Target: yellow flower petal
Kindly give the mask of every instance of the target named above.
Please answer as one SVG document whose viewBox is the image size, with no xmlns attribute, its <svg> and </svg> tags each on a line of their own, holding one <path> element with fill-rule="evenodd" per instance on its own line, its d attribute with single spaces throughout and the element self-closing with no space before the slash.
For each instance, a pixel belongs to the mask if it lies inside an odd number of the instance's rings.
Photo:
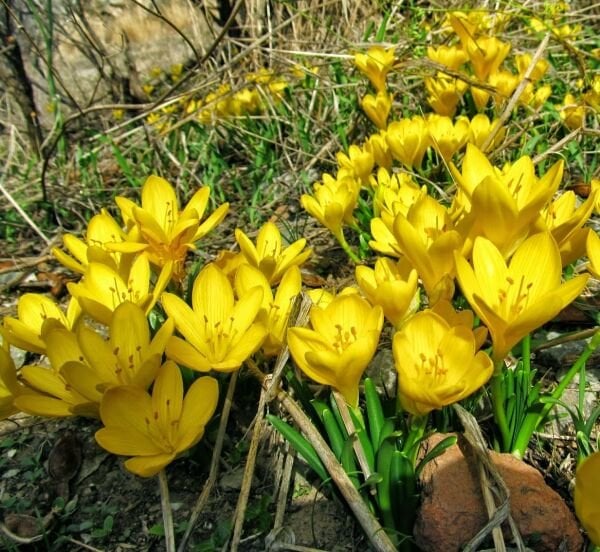
<svg viewBox="0 0 600 552">
<path fill-rule="evenodd" d="M 128 433 L 124 432 L 122 428 L 108 428 L 104 427 L 96 432 L 95 437 L 98 443 L 106 450 L 114 454 L 125 455 L 129 456 L 134 455 L 156 455 L 162 452 L 150 438 L 143 433 L 136 432 L 132 430 Z"/>
<path fill-rule="evenodd" d="M 194 382 L 187 392 L 183 402 L 183 406 L 178 430 L 180 436 L 176 446 L 177 451 L 185 450 L 194 445 L 202 436 L 206 425 L 212 417 L 217 407 L 219 392 L 219 388 L 217 380 L 211 377 L 201 377 Z"/>
<path fill-rule="evenodd" d="M 201 312 L 205 315 L 208 324 L 212 325 L 225 320 L 233 308 L 234 302 L 233 290 L 229 281 L 222 271 L 213 264 L 209 264 L 199 274 L 194 283 L 192 294 L 192 302 L 194 311 Z"/>
<path fill-rule="evenodd" d="M 196 216 L 198 220 L 202 218 L 205 210 L 207 206 L 210 194 L 210 187 L 206 186 L 203 186 L 196 191 L 190 199 L 186 205 L 180 215 L 185 218 L 189 213 L 191 211 L 195 211 Z"/>
<path fill-rule="evenodd" d="M 191 344 L 178 337 L 174 336 L 169 339 L 166 349 L 167 357 L 191 369 L 203 372 L 207 372 L 211 370 L 212 366 L 205 354 L 204 354 Z"/>
<path fill-rule="evenodd" d="M 100 416 L 105 426 L 114 428 L 118 428 L 138 434 L 147 434 L 147 423 L 153 418 L 151 397 L 142 389 L 131 386 L 119 386 L 106 391 L 100 406 Z"/>
<path fill-rule="evenodd" d="M 157 474 L 175 459 L 175 453 L 164 453 L 151 456 L 142 456 L 129 459 L 125 461 L 125 467 L 131 472 L 141 477 L 151 477 Z"/>
<path fill-rule="evenodd" d="M 175 192 L 171 185 L 165 179 L 151 174 L 146 180 L 142 188 L 142 208 L 150 214 L 163 230 L 165 234 L 169 234 L 171 228 L 179 213 L 179 206 Z"/>
<path fill-rule="evenodd" d="M 103 390 L 99 390 L 98 385 L 103 381 L 98 378 L 97 373 L 85 364 L 77 362 L 68 362 L 61 367 L 61 374 L 71 387 L 91 402 L 100 403 L 103 395 Z"/>
<path fill-rule="evenodd" d="M 66 417 L 74 415 L 70 405 L 59 399 L 35 393 L 26 393 L 16 398 L 14 404 L 18 410 L 34 415 L 49 417 Z"/>
<path fill-rule="evenodd" d="M 219 224 L 220 224 L 225 217 L 229 209 L 229 203 L 225 203 L 221 205 L 202 222 L 199 226 L 192 240 L 194 242 L 202 238 L 212 230 Z"/>
<path fill-rule="evenodd" d="M 183 383 L 180 370 L 176 364 L 171 361 L 167 361 L 160 370 L 154 383 L 152 395 L 152 410 L 157 424 L 169 441 L 173 443 L 174 439 L 175 424 L 177 424 L 181 416 L 183 401 Z"/>
</svg>

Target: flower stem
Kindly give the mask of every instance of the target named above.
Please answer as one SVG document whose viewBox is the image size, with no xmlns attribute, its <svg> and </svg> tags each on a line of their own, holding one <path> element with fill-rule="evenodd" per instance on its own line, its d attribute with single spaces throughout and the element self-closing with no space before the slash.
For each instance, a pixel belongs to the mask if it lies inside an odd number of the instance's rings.
<svg viewBox="0 0 600 552">
<path fill-rule="evenodd" d="M 504 359 L 496 362 L 494 369 L 494 373 L 491 380 L 491 395 L 494 419 L 500 433 L 501 441 L 501 447 L 502 451 L 506 451 L 510 447 L 511 439 L 511 434 L 505 410 L 505 391 L 503 383 Z"/>
<path fill-rule="evenodd" d="M 359 258 L 350 246 L 346 240 L 342 230 L 340 230 L 339 234 L 336 234 L 336 238 L 345 252 L 355 264 L 359 264 L 361 262 Z"/>
<path fill-rule="evenodd" d="M 168 484 L 165 471 L 163 468 L 158 474 L 161 501 L 166 547 L 166 552 L 176 552 L 175 541 L 175 536 L 171 504 L 170 502 Z"/>
<path fill-rule="evenodd" d="M 523 339 L 521 343 L 522 350 L 521 355 L 524 371 L 529 379 L 531 364 L 531 335 L 527 334 Z"/>
<path fill-rule="evenodd" d="M 429 417 L 429 414 L 421 416 L 411 416 L 409 433 L 403 447 L 403 452 L 409 456 L 413 469 L 415 468 L 418 453 L 427 425 Z"/>
</svg>

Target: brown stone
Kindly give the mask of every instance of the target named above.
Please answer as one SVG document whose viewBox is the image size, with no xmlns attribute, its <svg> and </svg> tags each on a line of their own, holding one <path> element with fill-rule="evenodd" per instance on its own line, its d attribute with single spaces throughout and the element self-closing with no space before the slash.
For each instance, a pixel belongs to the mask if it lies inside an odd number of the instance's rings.
<svg viewBox="0 0 600 552">
<path fill-rule="evenodd" d="M 457 551 L 474 537 L 488 520 L 476 471 L 476 465 L 471 453 L 463 454 L 466 448 L 459 437 L 459 443 L 449 448 L 438 458 L 428 463 L 421 474 L 422 500 L 414 530 L 416 543 L 424 552 Z M 510 503 L 511 513 L 527 546 L 537 552 L 555 552 L 559 550 L 578 552 L 582 550 L 583 542 L 578 525 L 573 514 L 559 495 L 547 485 L 539 471 L 511 455 L 491 452 L 491 457 L 510 490 Z M 433 446 L 446 435 L 437 435 L 430 438 L 429 447 Z M 510 532 L 504 523 L 505 537 L 510 538 Z"/>
</svg>

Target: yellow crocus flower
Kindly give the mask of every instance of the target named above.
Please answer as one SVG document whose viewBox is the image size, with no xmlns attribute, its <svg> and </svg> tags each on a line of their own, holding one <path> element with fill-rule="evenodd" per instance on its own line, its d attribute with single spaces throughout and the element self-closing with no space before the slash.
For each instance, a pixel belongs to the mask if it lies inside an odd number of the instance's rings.
<svg viewBox="0 0 600 552">
<path fill-rule="evenodd" d="M 427 127 L 431 142 L 434 148 L 441 156 L 445 161 L 449 161 L 455 153 L 459 151 L 468 141 L 471 135 L 471 127 L 468 119 L 464 118 L 458 118 L 454 123 L 450 117 L 434 114 L 429 114 L 426 118 Z"/>
<path fill-rule="evenodd" d="M 55 301 L 51 298 L 41 294 L 27 293 L 20 297 L 17 306 L 17 318 L 7 316 L 3 319 L 2 332 L 6 341 L 11 345 L 30 352 L 41 354 L 46 353 L 46 344 L 43 338 L 42 329 L 44 322 L 49 319 L 54 319 L 68 330 L 72 329 L 80 317 L 81 309 L 77 301 L 73 299 L 70 300 L 65 314 Z"/>
<path fill-rule="evenodd" d="M 529 237 L 518 247 L 508 264 L 499 250 L 489 239 L 477 236 L 473 249 L 471 265 L 459 252 L 455 254 L 457 275 L 463 294 L 489 330 L 493 341 L 493 359 L 500 362 L 521 339 L 550 320 L 582 292 L 589 275 L 579 275 L 561 285 L 562 264 L 558 247 L 550 232 L 542 232 Z"/>
<path fill-rule="evenodd" d="M 357 145 L 354 144 L 349 147 L 348 156 L 342 152 L 337 152 L 336 157 L 339 165 L 342 171 L 346 170 L 348 174 L 352 176 L 363 183 L 367 182 L 374 166 L 374 159 L 372 154 L 367 150 Z"/>
<path fill-rule="evenodd" d="M 511 19 L 511 14 L 496 11 L 474 10 L 466 11 L 455 11 L 446 13 L 444 30 L 450 30 L 446 27 L 450 25 L 456 34 L 466 33 L 469 37 L 484 33 L 496 33 L 503 29 Z"/>
<path fill-rule="evenodd" d="M 550 85 L 546 84 L 538 87 L 533 93 L 532 97 L 527 100 L 533 107 L 537 109 L 543 106 L 544 104 L 552 94 L 552 89 Z M 525 97 L 525 94 L 522 96 Z"/>
<path fill-rule="evenodd" d="M 569 93 L 564 96 L 563 104 L 559 107 L 561 120 L 563 120 L 565 124 L 570 130 L 574 130 L 583 126 L 585 119 L 585 106 L 578 102 L 572 94 Z"/>
<path fill-rule="evenodd" d="M 235 234 L 236 240 L 247 263 L 259 269 L 265 276 L 271 285 L 277 284 L 290 266 L 300 266 L 312 255 L 312 248 L 304 249 L 307 242 L 305 238 L 300 238 L 287 247 L 282 247 L 282 236 L 277 226 L 271 222 L 267 222 L 260 229 L 257 237 L 256 246 L 241 229 L 236 229 Z"/>
<path fill-rule="evenodd" d="M 600 75 L 596 75 L 593 79 L 589 88 L 583 95 L 583 99 L 587 105 L 588 105 L 598 112 L 600 112 Z"/>
<path fill-rule="evenodd" d="M 464 40 L 461 36 L 461 41 L 468 55 L 476 77 L 483 82 L 487 81 L 489 76 L 497 71 L 511 49 L 511 44 L 500 40 L 495 37 L 484 36 L 474 39 L 470 36 Z"/>
<path fill-rule="evenodd" d="M 435 312 L 429 309 L 420 312 L 411 317 L 401 329 L 394 334 L 392 347 L 396 369 L 398 373 L 398 394 L 402 407 L 410 413 L 420 416 L 459 401 L 475 392 L 489 380 L 493 373 L 493 362 L 487 354 L 481 351 L 477 352 L 477 341 L 470 327 L 462 324 L 452 324 Z"/>
<path fill-rule="evenodd" d="M 261 108 L 262 97 L 256 89 L 250 89 L 246 87 L 235 93 L 231 101 L 231 116 L 242 116 L 246 114 L 251 114 L 258 113 Z"/>
<path fill-rule="evenodd" d="M 102 263 L 112 267 L 117 270 L 121 264 L 121 254 L 111 250 L 110 245 L 125 241 L 125 234 L 117 222 L 105 211 L 91 218 L 87 228 L 85 241 L 71 234 L 63 235 L 63 243 L 68 252 L 68 254 L 57 248 L 52 248 L 52 254 L 62 264 L 75 272 L 83 274 L 89 263 L 93 261 Z M 145 247 L 141 245 L 137 248 L 132 248 L 131 254 Z"/>
<path fill-rule="evenodd" d="M 257 318 L 267 329 L 268 333 L 261 347 L 264 354 L 269 357 L 279 354 L 285 342 L 288 321 L 295 299 L 301 291 L 302 279 L 299 267 L 295 265 L 290 266 L 286 271 L 280 281 L 274 295 L 269 282 L 260 270 L 247 264 L 239 267 L 235 277 L 235 289 L 238 296 L 243 298 L 253 287 L 260 286 L 263 290 L 263 297 L 262 306 Z"/>
<path fill-rule="evenodd" d="M 290 85 L 284 78 L 280 77 L 269 82 L 267 88 L 272 97 L 276 102 L 280 100 L 284 97 L 284 91 L 290 87 Z"/>
<path fill-rule="evenodd" d="M 372 154 L 376 166 L 385 168 L 389 170 L 394 162 L 386 138 L 386 131 L 381 129 L 379 133 L 370 135 L 364 143 L 364 149 Z"/>
<path fill-rule="evenodd" d="M 203 372 L 214 370 L 226 372 L 237 370 L 247 358 L 259 349 L 267 333 L 267 329 L 256 320 L 263 301 L 263 289 L 258 285 L 248 290 L 243 297 L 235 301 L 232 286 L 226 275 L 214 264 L 210 264 L 201 270 L 194 283 L 192 293 L 192 308 L 176 295 L 164 292 L 161 301 L 164 309 L 169 317 L 173 318 L 176 328 L 185 339 L 175 336 L 171 337 L 167 345 L 167 357 L 189 368 Z"/>
<path fill-rule="evenodd" d="M 151 340 L 145 312 L 136 303 L 124 302 L 116 308 L 109 325 L 109 336 L 107 341 L 98 333 L 85 325 L 79 326 L 76 336 L 81 353 L 77 360 L 70 360 L 58 368 L 61 374 L 72 388 L 91 401 L 99 403 L 106 389 L 120 385 L 133 385 L 144 389 L 148 388 L 154 379 L 162 360 L 162 356 L 168 340 L 171 336 L 174 329 L 172 320 L 167 320 Z"/>
<path fill-rule="evenodd" d="M 145 244 L 145 251 L 152 264 L 161 268 L 172 262 L 174 278 L 180 279 L 183 275 L 183 265 L 188 251 L 194 248 L 194 244 L 222 221 L 228 210 L 230 204 L 226 203 L 216 209 L 205 221 L 201 221 L 207 206 L 210 193 L 210 187 L 202 187 L 194 194 L 183 210 L 179 209 L 179 203 L 173 187 L 164 179 L 153 175 L 146 180 L 142 188 L 141 207 L 125 197 L 117 197 L 116 202 L 121 211 L 122 217 L 130 231 L 127 238 L 128 243 L 112 247 L 116 250 L 128 251 L 133 247 L 139 249 L 141 244 Z"/>
<path fill-rule="evenodd" d="M 584 226 L 593 211 L 598 190 L 593 190 L 582 204 L 577 207 L 577 195 L 571 190 L 564 192 L 554 201 L 542 210 L 538 226 L 541 230 L 549 230 L 558 244 L 563 267 L 570 264 L 585 254 L 586 240 L 591 229 Z"/>
<path fill-rule="evenodd" d="M 373 239 L 369 241 L 369 247 L 378 253 L 389 256 L 398 258 L 402 257 L 402 252 L 393 231 L 393 221 L 395 218 L 391 221 L 391 224 L 382 217 L 376 217 L 370 220 L 370 228 Z M 394 207 L 399 206 L 395 202 Z"/>
<path fill-rule="evenodd" d="M 488 82 L 495 89 L 494 98 L 496 106 L 502 106 L 511 96 L 519 84 L 521 80 L 519 76 L 514 74 L 510 71 L 502 70 L 497 70 L 489 75 Z"/>
<path fill-rule="evenodd" d="M 582 29 L 581 25 L 572 25 L 567 24 L 559 26 L 552 27 L 552 32 L 558 37 L 564 40 L 576 40 L 581 34 Z"/>
<path fill-rule="evenodd" d="M 121 386 L 113 388 L 105 393 L 100 409 L 100 416 L 105 427 L 95 433 L 96 441 L 105 449 L 114 454 L 134 457 L 125 461 L 125 467 L 131 472 L 142 477 L 150 477 L 157 474 L 180 454 L 195 445 L 203 436 L 205 427 L 215 411 L 218 400 L 218 383 L 214 378 L 206 376 L 197 379 L 184 395 L 182 376 L 179 369 L 175 363 L 168 361 L 161 367 L 150 395 L 139 387 Z"/>
<path fill-rule="evenodd" d="M 428 93 L 427 101 L 437 114 L 446 116 L 453 117 L 455 113 L 460 100 L 468 88 L 468 86 L 465 82 L 455 78 L 451 78 L 441 72 L 435 77 L 426 77 L 424 80 L 425 86 Z"/>
<path fill-rule="evenodd" d="M 451 162 L 450 167 L 459 189 L 462 206 L 454 205 L 453 209 L 465 214 L 461 224 L 461 233 L 471 241 L 477 236 L 483 236 L 490 240 L 501 250 L 505 257 L 510 256 L 517 246 L 529 233 L 541 210 L 550 200 L 558 188 L 562 177 L 563 162 L 559 161 L 552 166 L 543 177 L 537 179 L 531 158 L 524 156 L 502 170 L 493 167 L 485 155 L 472 144 L 468 144 L 462 167 L 462 175 Z"/>
<path fill-rule="evenodd" d="M 523 77 L 531 64 L 532 58 L 531 54 L 527 53 L 522 54 L 516 54 L 514 57 L 515 63 L 520 77 Z M 537 81 L 544 76 L 550 66 L 549 62 L 545 59 L 542 58 L 537 61 L 529 77 L 533 82 Z"/>
<path fill-rule="evenodd" d="M 385 168 L 380 168 L 377 173 L 377 177 L 371 177 L 370 182 L 375 191 L 375 195 L 373 199 L 373 204 L 374 214 L 381 217 L 383 221 L 390 230 L 393 228 L 393 221 L 398 213 L 407 214 L 409 209 L 421 195 L 427 195 L 427 189 L 425 185 L 420 188 L 408 173 L 396 173 L 390 174 Z"/>
<path fill-rule="evenodd" d="M 410 169 L 415 168 L 420 168 L 425 153 L 431 142 L 426 122 L 422 117 L 416 116 L 410 119 L 404 119 L 391 123 L 388 127 L 386 133 L 386 138 L 393 157 Z"/>
<path fill-rule="evenodd" d="M 481 150 L 492 130 L 497 126 L 498 122 L 495 120 L 491 121 L 487 115 L 479 113 L 474 116 L 470 121 L 470 136 L 468 141 Z M 490 144 L 489 149 L 491 149 L 498 145 L 504 138 L 506 130 L 503 126 L 496 134 L 492 144 Z"/>
<path fill-rule="evenodd" d="M 360 378 L 376 351 L 383 322 L 383 312 L 380 306 L 371 307 L 367 301 L 355 293 L 337 295 L 323 308 L 313 305 L 309 313 L 312 329 L 295 327 L 289 329 L 287 336 L 290 352 L 298 368 L 316 382 L 334 387 L 342 394 L 349 405 L 355 408 L 358 404 L 359 386 Z"/>
<path fill-rule="evenodd" d="M 499 68 L 511 49 L 510 43 L 504 42 L 494 36 L 476 36 L 479 31 L 476 25 L 462 14 L 456 13 L 449 14 L 448 18 L 450 23 L 455 32 L 459 37 L 461 44 L 467 55 L 477 78 L 482 81 L 486 81 L 488 76 Z"/>
<path fill-rule="evenodd" d="M 394 222 L 393 233 L 399 252 L 406 257 L 417 271 L 423 283 L 431 304 L 435 304 L 438 300 L 451 298 L 454 292 L 454 252 L 462 249 L 464 245 L 462 237 L 454 228 L 449 214 L 446 208 L 428 194 L 418 198 L 408 211 L 407 215 L 398 214 Z"/>
<path fill-rule="evenodd" d="M 140 306 L 147 315 L 168 283 L 171 273 L 170 263 L 163 267 L 152 292 L 150 288 L 151 271 L 148 259 L 144 253 L 135 259 L 127 273 L 119 272 L 108 266 L 101 263 L 93 262 L 89 264 L 82 280 L 78 283 L 69 283 L 67 286 L 70 293 L 78 302 L 85 313 L 105 325 L 109 325 L 114 311 L 121 304 L 127 300 Z"/>
<path fill-rule="evenodd" d="M 489 100 L 491 95 L 489 91 L 486 89 L 475 86 L 471 86 L 470 90 L 475 106 L 478 111 L 482 111 L 486 109 Z"/>
<path fill-rule="evenodd" d="M 387 125 L 387 122 L 392 105 L 393 98 L 385 90 L 378 92 L 375 96 L 368 94 L 363 97 L 361 101 L 361 107 L 370 120 L 380 129 L 385 129 Z"/>
<path fill-rule="evenodd" d="M 380 46 L 374 46 L 368 49 L 366 53 L 357 53 L 354 57 L 354 62 L 357 68 L 367 77 L 378 92 L 386 89 L 386 76 L 392 68 L 395 60 L 393 48 L 386 49 Z"/>
<path fill-rule="evenodd" d="M 416 312 L 419 306 L 418 279 L 417 271 L 386 258 L 378 258 L 373 269 L 363 265 L 356 268 L 355 273 L 357 282 L 363 293 L 372 305 L 381 305 L 385 318 L 398 329 L 406 319 Z"/>
<path fill-rule="evenodd" d="M 437 47 L 428 46 L 427 51 L 427 57 L 434 62 L 450 69 L 456 71 L 468 60 L 468 56 L 464 49 L 457 45 L 441 45 Z"/>
<path fill-rule="evenodd" d="M 575 480 L 574 502 L 576 515 L 587 533 L 590 540 L 595 546 L 600 546 L 600 451 L 592 454 L 582 461 L 577 468 Z"/>
<path fill-rule="evenodd" d="M 343 224 L 354 224 L 353 212 L 358 202 L 359 186 L 353 178 L 346 176 L 337 179 L 328 174 L 323 174 L 322 183 L 314 184 L 314 195 L 302 194 L 301 203 L 305 210 L 333 233 L 340 242 L 345 241 L 343 234 Z"/>
<path fill-rule="evenodd" d="M 42 331 L 43 339 L 47 346 L 47 351 L 50 367 L 37 365 L 25 366 L 21 368 L 21 378 L 30 389 L 28 392 L 16 397 L 14 403 L 19 410 L 33 415 L 55 417 L 63 417 L 78 415 L 96 417 L 98 413 L 98 404 L 84 396 L 72 387 L 63 376 L 60 369 L 69 362 L 80 361 L 83 357 L 82 352 L 74 332 L 70 331 L 54 320 L 48 319 L 44 324 Z"/>
<path fill-rule="evenodd" d="M 26 366 L 22 368 L 23 379 L 33 391 L 18 398 L 18 407 L 23 411 L 42 416 L 97 415 L 99 404 L 103 394 L 109 388 L 126 384 L 134 385 L 144 389 L 150 385 L 156 375 L 168 339 L 173 331 L 172 321 L 167 321 L 151 340 L 146 316 L 140 307 L 130 302 L 125 302 L 116 309 L 109 326 L 109 337 L 107 341 L 98 333 L 81 324 L 76 331 L 70 331 L 54 320 L 48 320 L 43 327 L 43 338 L 47 345 L 46 353 L 50 362 L 50 367 L 40 366 Z"/>
</svg>

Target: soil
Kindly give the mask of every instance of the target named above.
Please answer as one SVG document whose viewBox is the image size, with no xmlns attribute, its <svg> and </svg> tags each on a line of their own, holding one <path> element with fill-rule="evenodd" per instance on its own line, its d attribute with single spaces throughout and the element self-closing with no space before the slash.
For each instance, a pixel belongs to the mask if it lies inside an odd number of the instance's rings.
<svg viewBox="0 0 600 552">
<path fill-rule="evenodd" d="M 17 420 L 3 423 L 0 441 L 0 505 L 5 526 L 15 529 L 15 520 L 24 521 L 18 516 L 27 515 L 40 520 L 54 508 L 55 512 L 41 539 L 20 549 L 35 551 L 72 551 L 87 550 L 126 551 L 164 551 L 159 488 L 156 478 L 143 479 L 124 470 L 121 459 L 105 452 L 95 443 L 94 433 L 100 426 L 99 421 L 86 419 L 42 420 L 21 415 Z M 291 487 L 283 529 L 274 540 L 334 551 L 365 550 L 364 539 L 343 506 L 317 490 L 302 474 L 307 468 L 297 459 L 298 469 Z M 193 532 L 187 549 L 195 551 L 220 550 L 228 538 L 243 473 L 245 443 L 229 440 L 224 451 L 220 476 Z M 272 463 L 278 452 L 265 441 L 255 475 L 240 550 L 251 552 L 265 551 L 265 538 L 273 526 L 275 481 Z M 185 529 L 187 520 L 207 477 L 211 451 L 204 442 L 168 467 L 167 472 L 176 533 L 180 537 Z M 68 485 L 68 495 L 61 497 L 60 485 L 48 474 L 48 460 L 55 443 L 66 435 L 77 436 L 74 442 L 81 451 L 81 465 Z M 17 543 L 0 533 L 0 549 L 15 550 Z M 29 539 L 40 532 L 34 523 L 33 527 L 19 527 L 21 536 Z M 233 434 L 241 428 L 233 427 Z M 206 440 L 210 442 L 210 430 Z"/>
</svg>

